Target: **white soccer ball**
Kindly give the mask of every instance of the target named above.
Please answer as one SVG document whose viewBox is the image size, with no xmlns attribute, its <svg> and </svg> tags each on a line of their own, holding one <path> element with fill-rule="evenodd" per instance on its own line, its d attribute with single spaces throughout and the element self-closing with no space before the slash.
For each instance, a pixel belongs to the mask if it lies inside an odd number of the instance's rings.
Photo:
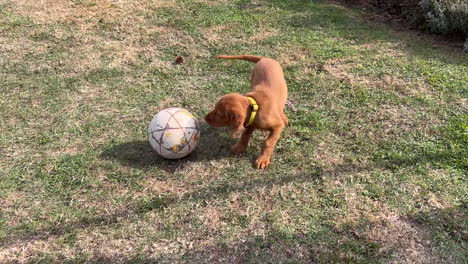
<svg viewBox="0 0 468 264">
<path fill-rule="evenodd" d="M 200 130 L 198 122 L 190 112 L 180 108 L 167 108 L 157 113 L 150 122 L 148 130 L 148 135 L 149 141 L 153 149 L 160 155 L 165 158 L 172 159 L 178 159 L 186 156 L 192 152 L 196 147 L 199 141 L 200 135 Z"/>
</svg>

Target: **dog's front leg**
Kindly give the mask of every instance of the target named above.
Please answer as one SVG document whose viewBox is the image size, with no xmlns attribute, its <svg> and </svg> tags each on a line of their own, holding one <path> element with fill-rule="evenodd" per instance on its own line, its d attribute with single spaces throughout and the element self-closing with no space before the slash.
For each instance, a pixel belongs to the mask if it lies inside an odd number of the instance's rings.
<svg viewBox="0 0 468 264">
<path fill-rule="evenodd" d="M 231 147 L 231 151 L 236 154 L 238 154 L 244 152 L 248 145 L 249 140 L 255 129 L 254 128 L 250 126 L 251 127 L 247 127 L 243 132 L 240 141 L 236 144 Z"/>
<path fill-rule="evenodd" d="M 258 157 L 255 163 L 255 167 L 258 169 L 263 169 L 267 167 L 270 163 L 271 156 L 273 152 L 275 146 L 279 138 L 284 126 L 280 126 L 273 128 L 270 132 L 270 133 L 263 146 L 261 155 Z"/>
</svg>

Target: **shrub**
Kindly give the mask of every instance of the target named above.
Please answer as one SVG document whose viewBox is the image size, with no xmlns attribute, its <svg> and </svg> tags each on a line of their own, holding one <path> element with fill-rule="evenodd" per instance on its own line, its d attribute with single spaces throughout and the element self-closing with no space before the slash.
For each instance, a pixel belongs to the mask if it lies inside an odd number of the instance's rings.
<svg viewBox="0 0 468 264">
<path fill-rule="evenodd" d="M 468 2 L 465 0 L 421 0 L 420 6 L 424 15 L 426 24 L 425 26 L 432 32 L 440 34 L 460 34 L 464 37 L 468 37 Z"/>
<path fill-rule="evenodd" d="M 397 16 L 410 21 L 413 26 L 439 34 L 457 36 L 464 38 L 468 38 L 468 0 L 350 0 L 350 2 L 369 8 L 379 12 L 384 12 L 392 16 Z"/>
</svg>

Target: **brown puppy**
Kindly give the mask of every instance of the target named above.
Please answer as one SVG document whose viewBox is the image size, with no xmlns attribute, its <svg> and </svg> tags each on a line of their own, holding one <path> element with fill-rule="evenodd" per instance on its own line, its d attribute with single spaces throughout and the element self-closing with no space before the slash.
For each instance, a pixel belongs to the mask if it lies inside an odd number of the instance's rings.
<svg viewBox="0 0 468 264">
<path fill-rule="evenodd" d="M 246 60 L 256 63 L 251 76 L 251 91 L 244 96 L 240 94 L 234 93 L 225 95 L 215 104 L 215 109 L 206 115 L 205 119 L 208 124 L 215 127 L 223 127 L 228 126 L 231 130 L 231 137 L 235 138 L 237 134 L 243 131 L 240 141 L 230 148 L 235 154 L 240 153 L 246 150 L 250 138 L 255 129 L 261 129 L 271 131 L 263 146 L 261 154 L 257 159 L 255 163 L 255 167 L 261 169 L 266 168 L 270 163 L 271 155 L 283 129 L 288 124 L 288 120 L 284 112 L 284 108 L 287 100 L 287 86 L 284 77 L 283 71 L 279 63 L 272 59 L 249 55 L 245 55 L 231 56 L 221 55 L 216 58 Z M 249 120 L 252 113 L 251 103 L 246 96 L 254 98 L 259 107 L 254 122 L 249 126 L 245 127 Z"/>
</svg>

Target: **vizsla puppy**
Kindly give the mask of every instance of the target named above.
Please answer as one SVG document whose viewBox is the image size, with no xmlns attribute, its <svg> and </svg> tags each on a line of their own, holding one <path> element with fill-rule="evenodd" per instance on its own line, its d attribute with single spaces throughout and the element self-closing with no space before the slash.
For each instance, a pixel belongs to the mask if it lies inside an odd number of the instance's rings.
<svg viewBox="0 0 468 264">
<path fill-rule="evenodd" d="M 237 93 L 233 93 L 222 96 L 215 106 L 214 110 L 207 114 L 205 119 L 208 124 L 214 127 L 230 127 L 231 131 L 231 137 L 234 138 L 243 131 L 240 141 L 231 147 L 231 151 L 237 154 L 243 152 L 247 148 L 249 140 L 255 129 L 261 129 L 271 131 L 264 144 L 261 154 L 255 162 L 255 167 L 259 169 L 265 169 L 270 163 L 271 155 L 283 129 L 288 124 L 288 120 L 284 112 L 284 108 L 287 100 L 287 86 L 284 77 L 283 71 L 279 63 L 272 59 L 249 55 L 228 56 L 221 55 L 216 58 L 246 60 L 256 63 L 251 76 L 251 91 L 245 96 Z"/>
</svg>

